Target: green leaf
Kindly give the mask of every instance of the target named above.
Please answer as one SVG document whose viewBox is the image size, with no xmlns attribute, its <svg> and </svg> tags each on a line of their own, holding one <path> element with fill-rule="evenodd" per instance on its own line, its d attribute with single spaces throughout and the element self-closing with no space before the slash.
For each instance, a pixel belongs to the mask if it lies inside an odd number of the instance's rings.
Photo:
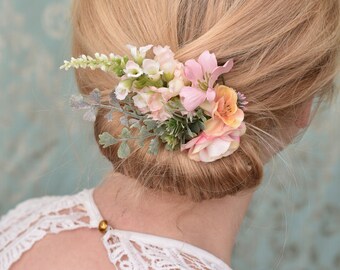
<svg viewBox="0 0 340 270">
<path fill-rule="evenodd" d="M 130 119 L 129 120 L 130 129 L 135 128 L 140 129 L 141 125 L 140 127 L 140 123 L 139 120 L 132 118 Z"/>
<path fill-rule="evenodd" d="M 148 83 L 148 79 L 146 75 L 143 75 L 141 76 L 136 80 L 134 81 L 133 86 L 138 89 L 141 89 L 149 85 L 147 85 Z"/>
<path fill-rule="evenodd" d="M 160 79 L 161 80 L 154 81 L 150 81 L 150 86 L 154 86 L 158 88 L 160 88 L 164 86 L 163 83 L 164 82 Z"/>
<path fill-rule="evenodd" d="M 156 81 L 151 80 L 147 75 L 143 75 L 134 81 L 134 87 L 138 89 L 143 89 L 141 88 L 153 86 L 159 88 L 163 87 L 164 85 L 162 80 L 160 79 Z"/>
<path fill-rule="evenodd" d="M 157 122 L 151 119 L 146 119 L 143 121 L 146 126 L 147 131 L 149 131 L 154 130 L 157 126 Z"/>
<path fill-rule="evenodd" d="M 174 74 L 172 73 L 165 73 L 162 75 L 162 79 L 167 82 L 169 82 L 174 79 Z"/>
<path fill-rule="evenodd" d="M 134 107 L 133 109 L 129 104 L 125 104 L 127 105 L 124 105 L 123 110 L 126 111 L 134 111 Z"/>
<path fill-rule="evenodd" d="M 202 109 L 199 109 L 196 113 L 198 119 L 202 120 L 203 122 L 207 121 L 207 119 Z"/>
<path fill-rule="evenodd" d="M 164 135 L 166 131 L 166 125 L 163 124 L 154 129 L 155 136 L 156 135 L 159 137 Z"/>
<path fill-rule="evenodd" d="M 118 151 L 118 157 L 122 159 L 126 158 L 130 155 L 131 151 L 129 146 L 127 142 L 126 141 L 121 143 L 119 148 Z"/>
<path fill-rule="evenodd" d="M 144 147 L 144 138 L 138 138 L 137 140 L 138 146 L 143 147 Z"/>
<path fill-rule="evenodd" d="M 179 144 L 179 140 L 175 137 L 170 135 L 166 135 L 161 137 L 162 142 L 166 144 L 165 146 L 166 150 L 168 150 L 172 151 L 176 149 Z"/>
<path fill-rule="evenodd" d="M 123 128 L 121 132 L 120 137 L 123 139 L 130 139 L 131 137 L 131 133 L 129 129 L 127 128 Z"/>
<path fill-rule="evenodd" d="M 156 155 L 158 153 L 159 147 L 159 140 L 157 136 L 156 138 L 152 139 L 149 145 L 148 152 L 150 154 Z"/>
<path fill-rule="evenodd" d="M 126 66 L 124 65 L 128 62 L 129 58 L 128 56 L 123 56 L 122 61 L 123 65 Z"/>
<path fill-rule="evenodd" d="M 198 123 L 200 127 L 201 130 L 204 130 L 205 128 L 205 126 L 203 122 L 199 121 Z"/>
<path fill-rule="evenodd" d="M 150 135 L 150 134 L 146 128 L 147 127 L 143 125 L 141 128 L 138 136 L 142 138 L 144 138 Z"/>
<path fill-rule="evenodd" d="M 195 122 L 191 124 L 189 124 L 189 127 L 192 132 L 197 134 L 201 132 L 200 131 L 204 129 L 204 125 L 203 126 L 200 124 L 204 124 L 201 121 L 196 121 L 198 122 Z"/>
<path fill-rule="evenodd" d="M 126 127 L 129 127 L 128 118 L 126 116 L 122 116 L 120 119 L 121 124 Z"/>
<path fill-rule="evenodd" d="M 106 148 L 110 146 L 118 143 L 119 141 L 110 134 L 107 132 L 105 132 L 99 135 L 99 144 L 103 146 L 103 148 Z"/>
<path fill-rule="evenodd" d="M 118 77 L 122 77 L 125 73 L 123 69 L 124 68 L 119 67 L 115 67 L 114 69 L 113 67 L 113 71 Z"/>
<path fill-rule="evenodd" d="M 188 134 L 189 138 L 193 138 L 197 136 L 197 134 L 193 133 L 189 127 L 187 127 L 187 136 Z"/>
</svg>

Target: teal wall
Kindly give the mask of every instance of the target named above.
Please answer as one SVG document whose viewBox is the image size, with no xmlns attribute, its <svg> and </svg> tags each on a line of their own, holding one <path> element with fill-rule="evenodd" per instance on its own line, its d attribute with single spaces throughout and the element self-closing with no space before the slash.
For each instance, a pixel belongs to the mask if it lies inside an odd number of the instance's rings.
<svg viewBox="0 0 340 270">
<path fill-rule="evenodd" d="M 70 56 L 69 45 L 70 37 L 68 16 L 69 12 L 69 0 L 0 0 L 0 150 L 0 215 L 24 199 L 50 194 L 64 194 L 76 192 L 86 187 L 93 187 L 109 169 L 109 163 L 101 157 L 94 142 L 91 123 L 84 122 L 79 113 L 71 111 L 68 105 L 68 97 L 77 91 L 72 76 L 72 72 L 66 73 L 58 68 L 63 60 Z M 267 166 L 267 177 L 254 197 L 253 204 L 246 218 L 235 250 L 233 267 L 240 270 L 297 269 L 319 270 L 340 269 L 340 173 L 339 140 L 340 136 L 339 117 L 340 104 L 338 100 L 331 109 L 322 109 L 310 128 L 300 142 L 293 145 Z"/>
</svg>

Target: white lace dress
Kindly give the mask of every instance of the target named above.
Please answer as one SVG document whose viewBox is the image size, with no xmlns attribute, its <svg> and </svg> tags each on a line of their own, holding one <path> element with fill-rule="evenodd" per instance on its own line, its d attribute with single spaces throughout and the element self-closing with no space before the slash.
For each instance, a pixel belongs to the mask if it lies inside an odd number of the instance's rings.
<svg viewBox="0 0 340 270">
<path fill-rule="evenodd" d="M 38 198 L 28 200 L 20 204 L 0 219 L 0 270 L 7 270 L 27 251 L 38 241 L 48 234 L 56 234 L 63 231 L 85 228 L 97 229 L 100 222 L 103 219 L 93 199 L 93 189 L 88 190 L 86 189 L 79 193 L 69 196 L 49 196 Z M 232 270 L 224 262 L 208 252 L 204 250 L 184 242 L 168 238 L 153 235 L 114 229 L 109 227 L 102 238 L 103 245 L 105 246 L 110 262 L 114 265 L 113 269 L 133 269 L 166 270 L 189 269 L 215 269 Z"/>
</svg>

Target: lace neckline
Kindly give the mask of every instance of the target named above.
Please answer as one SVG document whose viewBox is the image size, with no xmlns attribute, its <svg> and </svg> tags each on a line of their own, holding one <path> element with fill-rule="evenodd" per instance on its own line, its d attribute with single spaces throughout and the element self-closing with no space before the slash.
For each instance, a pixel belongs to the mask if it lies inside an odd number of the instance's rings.
<svg viewBox="0 0 340 270">
<path fill-rule="evenodd" d="M 164 247 L 173 247 L 183 251 L 195 257 L 199 255 L 221 266 L 227 270 L 232 270 L 225 262 L 211 253 L 203 249 L 185 242 L 178 240 L 161 236 L 132 231 L 122 230 L 116 229 L 109 226 L 110 228 L 106 233 L 114 232 L 116 235 L 124 237 L 128 239 L 139 241 L 147 242 L 151 244 L 160 245 Z M 88 209 L 92 227 L 97 227 L 99 223 L 103 218 L 94 200 L 93 194 L 94 188 L 90 189 L 85 189 L 84 192 L 87 196 L 88 201 L 89 205 Z"/>
</svg>

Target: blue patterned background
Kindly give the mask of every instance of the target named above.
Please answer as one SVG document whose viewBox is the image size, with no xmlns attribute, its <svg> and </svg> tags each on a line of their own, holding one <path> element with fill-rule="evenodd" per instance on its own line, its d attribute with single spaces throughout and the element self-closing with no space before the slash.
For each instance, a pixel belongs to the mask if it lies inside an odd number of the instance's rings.
<svg viewBox="0 0 340 270">
<path fill-rule="evenodd" d="M 71 74 L 59 70 L 60 63 L 70 56 L 69 0 L 34 0 L 30 1 L 8 0 L 0 0 L 0 79 L 1 85 L 0 112 L 0 215 L 24 199 L 50 194 L 64 194 L 73 193 L 87 187 L 93 187 L 110 168 L 110 164 L 101 157 L 94 141 L 91 124 L 82 121 L 81 115 L 72 111 L 68 106 L 68 97 L 77 91 Z M 340 269 L 340 156 L 340 130 L 338 118 L 340 105 L 338 100 L 331 109 L 322 109 L 301 141 L 291 146 L 271 163 L 267 167 L 266 179 L 255 195 L 252 206 L 245 220 L 236 247 L 232 266 L 236 269 L 243 270 L 294 269 L 323 270 Z"/>
</svg>

